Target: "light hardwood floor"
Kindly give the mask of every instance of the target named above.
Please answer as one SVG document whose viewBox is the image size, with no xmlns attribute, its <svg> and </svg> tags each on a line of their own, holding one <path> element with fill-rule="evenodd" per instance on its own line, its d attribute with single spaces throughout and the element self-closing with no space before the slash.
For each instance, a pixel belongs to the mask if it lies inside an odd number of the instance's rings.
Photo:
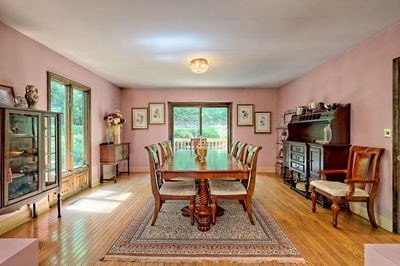
<svg viewBox="0 0 400 266">
<path fill-rule="evenodd" d="M 141 265 L 137 263 L 108 263 L 100 261 L 108 249 L 151 195 L 148 174 L 141 174 L 122 175 L 116 184 L 109 182 L 104 183 L 92 189 L 87 190 L 73 198 L 63 202 L 62 213 L 62 218 L 58 220 L 56 207 L 36 218 L 0 236 L 4 238 L 13 237 L 37 237 L 39 241 L 39 259 L 41 265 Z M 364 243 L 400 243 L 400 236 L 382 229 L 372 229 L 368 221 L 356 215 L 349 216 L 344 213 L 339 213 L 339 222 L 337 230 L 331 226 L 331 211 L 318 205 L 316 214 L 311 212 L 311 202 L 292 190 L 288 186 L 283 184 L 281 179 L 271 174 L 258 174 L 255 195 L 263 204 L 282 229 L 299 250 L 309 265 L 363 265 Z M 82 204 L 82 209 L 71 209 L 69 203 L 77 201 Z M 205 262 L 193 264 L 164 264 L 167 265 L 213 265 Z M 149 263 L 146 265 L 165 265 L 161 263 Z M 228 263 L 220 263 L 220 265 L 236 265 Z M 270 263 L 267 265 L 275 265 L 278 263 Z"/>
</svg>

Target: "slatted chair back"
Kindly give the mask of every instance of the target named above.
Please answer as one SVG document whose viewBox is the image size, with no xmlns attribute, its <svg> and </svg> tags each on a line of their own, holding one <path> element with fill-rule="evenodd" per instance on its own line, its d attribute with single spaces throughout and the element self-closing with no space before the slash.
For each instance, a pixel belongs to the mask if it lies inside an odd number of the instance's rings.
<svg viewBox="0 0 400 266">
<path fill-rule="evenodd" d="M 235 156 L 238 160 L 243 161 L 244 157 L 244 154 L 246 143 L 242 142 L 238 142 L 237 147 L 236 154 Z"/>
<path fill-rule="evenodd" d="M 169 155 L 170 156 L 172 157 L 174 152 L 173 151 L 172 144 L 171 140 L 168 139 L 167 141 L 166 139 L 167 151 Z"/>
<path fill-rule="evenodd" d="M 348 162 L 346 179 L 345 182 L 354 184 L 355 187 L 365 190 L 369 195 L 372 200 L 376 194 L 379 182 L 379 170 L 380 160 L 383 153 L 384 149 L 380 148 L 365 147 L 357 146 L 353 146 L 350 151 Z M 353 188 L 347 197 L 350 200 L 354 192 Z"/>
<path fill-rule="evenodd" d="M 246 165 L 250 170 L 248 179 L 243 179 L 242 182 L 245 186 L 247 188 L 248 194 L 252 195 L 254 191 L 256 178 L 258 155 L 262 148 L 263 147 L 250 144 L 246 146 L 245 153 L 246 158 L 244 163 L 246 164 Z"/>
<path fill-rule="evenodd" d="M 230 148 L 230 154 L 231 156 L 235 156 L 237 152 L 237 146 L 239 142 L 238 140 L 233 140 Z"/>
<path fill-rule="evenodd" d="M 163 183 L 163 180 L 162 180 L 157 172 L 157 170 L 160 166 L 160 161 L 158 149 L 156 144 L 151 144 L 153 145 L 145 146 L 145 148 L 148 152 L 149 163 L 150 169 L 150 178 L 152 191 L 153 195 L 155 198 L 159 198 L 159 190 Z"/>
<path fill-rule="evenodd" d="M 168 141 L 163 141 L 159 143 L 158 144 L 160 148 L 161 154 L 161 160 L 163 164 L 164 162 L 172 157 L 172 151 L 169 146 Z"/>
</svg>

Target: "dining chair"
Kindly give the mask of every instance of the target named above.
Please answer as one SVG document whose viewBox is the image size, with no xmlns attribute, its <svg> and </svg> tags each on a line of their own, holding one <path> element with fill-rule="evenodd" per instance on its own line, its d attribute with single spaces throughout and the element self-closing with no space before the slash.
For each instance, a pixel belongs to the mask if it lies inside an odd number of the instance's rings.
<svg viewBox="0 0 400 266">
<path fill-rule="evenodd" d="M 252 196 L 254 192 L 256 177 L 257 164 L 258 154 L 262 147 L 249 144 L 246 148 L 246 161 L 243 163 L 250 169 L 248 179 L 245 179 L 233 181 L 228 180 L 212 179 L 209 181 L 209 185 L 211 204 L 211 220 L 212 224 L 216 224 L 217 202 L 218 199 L 227 199 L 238 200 L 242 205 L 244 209 L 247 213 L 251 224 L 255 224 L 252 214 Z"/>
<path fill-rule="evenodd" d="M 157 170 L 160 166 L 160 161 L 157 144 L 151 144 L 153 145 L 145 146 L 145 148 L 148 152 L 149 161 L 150 169 L 150 176 L 152 193 L 155 201 L 154 213 L 151 225 L 154 226 L 163 203 L 167 200 L 189 200 L 190 223 L 193 225 L 194 223 L 194 217 L 195 203 L 196 193 L 195 182 L 194 180 L 190 180 L 175 182 L 163 182 Z"/>
<path fill-rule="evenodd" d="M 231 145 L 230 154 L 231 156 L 235 156 L 237 151 L 237 146 L 239 142 L 238 140 L 233 140 Z"/>
<path fill-rule="evenodd" d="M 171 140 L 167 139 L 169 140 L 166 140 L 167 147 L 168 153 L 171 155 L 169 156 L 173 156 L 173 152 L 174 153 Z"/>
<path fill-rule="evenodd" d="M 383 148 L 377 148 L 356 146 L 352 146 L 348 158 L 347 169 L 329 170 L 324 170 L 320 171 L 321 175 L 321 180 L 314 180 L 310 182 L 311 189 L 312 211 L 315 212 L 317 199 L 322 195 L 328 198 L 332 201 L 331 209 L 333 214 L 332 223 L 333 227 L 337 228 L 337 220 L 341 205 L 345 207 L 350 215 L 351 213 L 349 202 L 366 202 L 369 220 L 373 228 L 378 228 L 375 220 L 374 209 L 374 201 L 377 192 L 379 181 L 379 174 L 380 160 L 384 150 Z M 342 175 L 346 175 L 344 182 L 331 181 L 327 178 L 332 178 L 336 175 Z"/>
<path fill-rule="evenodd" d="M 235 156 L 238 160 L 243 161 L 244 161 L 245 149 L 246 143 L 242 142 L 239 141 L 237 145 L 237 147 Z"/>
<path fill-rule="evenodd" d="M 163 164 L 166 160 L 167 160 L 171 158 L 173 154 L 172 151 L 172 149 L 170 145 L 170 140 L 166 140 L 159 143 L 158 144 L 160 148 L 161 154 L 161 160 Z"/>
<path fill-rule="evenodd" d="M 170 140 L 166 140 L 159 143 L 158 144 L 159 148 L 160 146 L 161 158 L 161 164 L 165 163 L 165 162 L 173 157 L 173 154 Z M 170 181 L 194 180 L 192 179 L 194 178 L 181 176 L 182 177 L 178 177 L 171 179 L 164 179 L 163 181 L 169 182 Z"/>
<path fill-rule="evenodd" d="M 246 144 L 241 142 L 237 140 L 234 140 L 232 143 L 231 148 L 230 155 L 233 156 L 239 160 L 242 161 L 244 152 L 244 148 Z M 236 181 L 241 180 L 236 178 L 230 177 L 223 177 L 220 179 L 225 180 Z"/>
</svg>

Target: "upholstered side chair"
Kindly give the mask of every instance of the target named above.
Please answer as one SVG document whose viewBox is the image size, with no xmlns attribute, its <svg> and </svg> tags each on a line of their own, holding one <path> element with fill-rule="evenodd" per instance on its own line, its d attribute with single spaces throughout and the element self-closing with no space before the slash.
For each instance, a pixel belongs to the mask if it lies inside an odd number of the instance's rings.
<svg viewBox="0 0 400 266">
<path fill-rule="evenodd" d="M 196 193 L 195 182 L 194 180 L 190 180 L 175 182 L 163 182 L 158 173 L 157 170 L 160 166 L 160 161 L 157 144 L 153 144 L 149 146 L 144 146 L 148 153 L 150 169 L 150 176 L 152 193 L 155 201 L 154 212 L 153 218 L 151 224 L 153 226 L 157 220 L 158 214 L 161 208 L 163 203 L 167 200 L 189 200 L 190 222 L 193 226 L 194 222 L 194 217 L 195 203 Z"/>
<path fill-rule="evenodd" d="M 350 215 L 351 212 L 349 202 L 366 202 L 369 220 L 373 228 L 378 228 L 377 224 L 375 220 L 374 209 L 374 202 L 377 192 L 379 181 L 379 174 L 380 160 L 384 150 L 383 148 L 377 148 L 357 146 L 353 146 L 350 150 L 348 160 L 347 169 L 331 170 L 321 170 L 321 180 L 314 180 L 310 182 L 312 203 L 312 211 L 315 212 L 317 199 L 322 195 L 328 198 L 332 201 L 331 209 L 333 214 L 332 225 L 336 228 L 338 223 L 337 220 L 341 205 L 345 207 Z M 346 175 L 344 182 L 330 181 L 328 179 L 330 175 L 336 175 L 339 174 Z"/>
<path fill-rule="evenodd" d="M 211 221 L 214 225 L 216 223 L 217 203 L 217 199 L 227 199 L 238 200 L 242 205 L 244 209 L 247 213 L 251 224 L 255 224 L 252 214 L 252 198 L 254 191 L 256 179 L 256 175 L 258 154 L 262 147 L 249 144 L 246 147 L 246 158 L 245 165 L 250 169 L 248 179 L 239 180 L 233 181 L 229 180 L 211 179 L 209 182 L 210 195 L 211 203 Z"/>
</svg>

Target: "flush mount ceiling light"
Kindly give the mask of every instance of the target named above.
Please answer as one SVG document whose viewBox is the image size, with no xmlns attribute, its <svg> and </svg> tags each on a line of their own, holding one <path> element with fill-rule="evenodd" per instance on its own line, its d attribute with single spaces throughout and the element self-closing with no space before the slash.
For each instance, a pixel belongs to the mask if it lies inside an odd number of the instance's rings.
<svg viewBox="0 0 400 266">
<path fill-rule="evenodd" d="M 194 73 L 199 74 L 206 72 L 208 68 L 209 64 L 209 63 L 206 59 L 202 58 L 195 58 L 190 61 L 190 65 L 191 69 Z"/>
</svg>

